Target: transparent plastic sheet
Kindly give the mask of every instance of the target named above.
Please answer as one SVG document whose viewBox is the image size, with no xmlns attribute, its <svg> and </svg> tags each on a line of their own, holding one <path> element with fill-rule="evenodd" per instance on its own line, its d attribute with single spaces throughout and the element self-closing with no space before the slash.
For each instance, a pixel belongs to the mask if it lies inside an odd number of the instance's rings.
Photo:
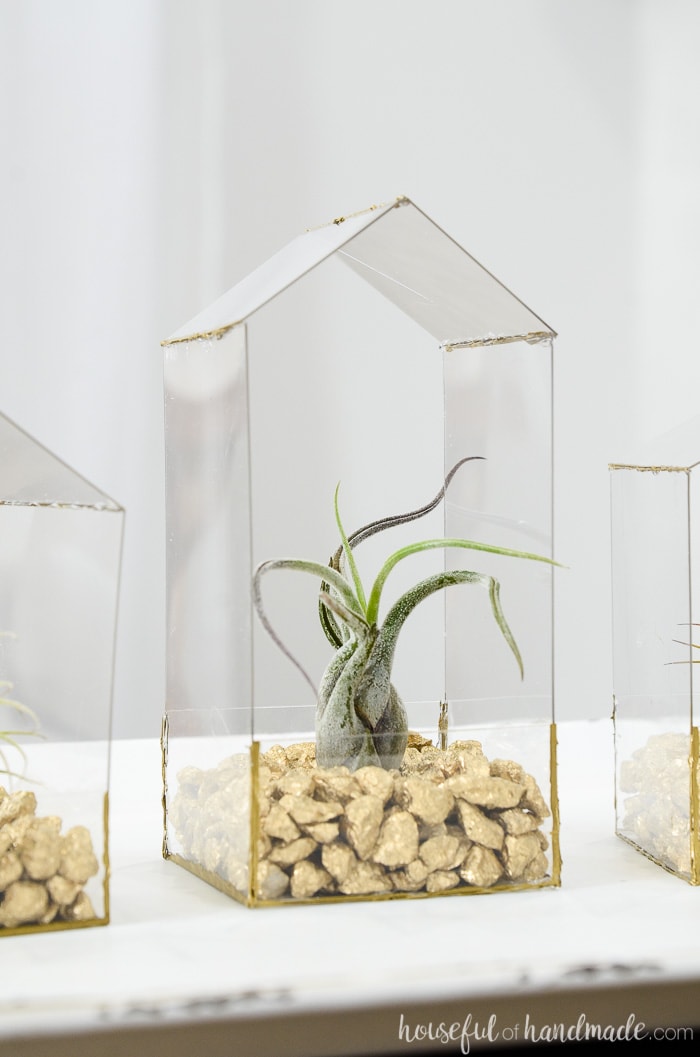
<svg viewBox="0 0 700 1057">
<path fill-rule="evenodd" d="M 181 710 L 166 713 L 162 728 L 164 835 L 163 853 L 166 858 L 172 859 L 240 901 L 248 901 L 250 887 L 251 824 L 251 772 L 250 739 L 242 730 L 249 721 L 244 710 Z"/>
<path fill-rule="evenodd" d="M 108 793 L 114 648 L 124 511 L 6 418 L 0 418 L 0 577 L 0 788 L 0 935 L 107 923 L 109 916 Z"/>
<path fill-rule="evenodd" d="M 697 734 L 693 719 L 693 702 L 698 654 L 694 641 L 693 524 L 696 483 L 693 468 L 611 466 L 611 484 L 614 698 L 616 769 L 616 827 L 619 835 L 666 869 L 692 883 L 698 883 Z"/>
<path fill-rule="evenodd" d="M 168 338 L 168 344 L 190 340 L 194 337 L 216 337 L 246 320 L 336 252 L 347 265 L 442 344 L 519 337 L 530 334 L 554 336 L 550 327 L 408 199 L 403 196 L 394 202 L 336 220 L 299 236 Z"/>
<path fill-rule="evenodd" d="M 466 455 L 477 455 L 481 458 L 464 466 L 449 487 L 444 508 L 445 534 L 554 559 L 552 532 L 552 342 L 548 340 L 534 344 L 518 343 L 472 348 L 447 348 L 444 352 L 445 388 L 445 464 L 447 468 Z M 447 592 L 445 597 L 446 645 L 445 698 L 449 701 L 474 700 L 470 722 L 493 722 L 496 718 L 518 725 L 524 718 L 539 722 L 553 722 L 553 568 L 550 564 L 491 553 L 451 550 L 446 553 L 446 568 L 468 568 L 498 580 L 503 611 L 522 657 L 521 671 L 489 611 L 489 598 L 483 587 Z"/>
<path fill-rule="evenodd" d="M 165 361 L 167 573 L 167 639 L 166 696 L 168 710 L 193 708 L 206 701 L 206 708 L 227 709 L 245 702 L 251 716 L 250 510 L 246 330 L 240 326 L 218 342 L 205 339 L 167 347 Z"/>
<path fill-rule="evenodd" d="M 168 777 L 164 792 L 166 831 L 164 852 L 170 858 L 236 899 L 252 906 L 291 902 L 329 902 L 518 890 L 559 884 L 559 824 L 556 797 L 556 731 L 545 725 L 455 729 L 445 745 L 438 736 L 411 728 L 408 748 L 400 768 L 363 767 L 354 772 L 343 766 L 325 767 L 318 765 L 313 728 L 247 745 L 244 737 L 220 733 L 220 728 L 236 726 L 235 717 L 209 714 L 210 735 L 190 736 L 185 713 L 174 713 L 164 723 L 163 748 Z M 433 711 L 427 706 L 413 706 L 413 717 Z"/>
<path fill-rule="evenodd" d="M 378 627 L 395 604 L 420 581 L 472 569 L 503 580 L 503 605 L 526 664 L 524 681 L 495 617 L 489 589 L 458 580 L 424 598 L 401 627 L 390 679 L 406 709 L 408 728 L 424 747 L 445 754 L 445 723 L 452 741 L 474 741 L 471 730 L 487 730 L 495 752 L 499 725 L 507 732 L 510 771 L 536 783 L 542 815 L 513 821 L 517 834 L 489 817 L 503 837 L 523 837 L 537 864 L 516 874 L 491 847 L 482 884 L 458 876 L 459 860 L 430 881 L 420 864 L 397 886 L 389 864 L 362 860 L 362 872 L 383 876 L 378 891 L 346 890 L 338 879 L 314 888 L 324 856 L 357 854 L 343 813 L 316 822 L 281 818 L 278 801 L 288 795 L 331 800 L 333 775 L 320 777 L 315 755 L 317 690 L 334 653 L 319 622 L 319 576 L 293 566 L 266 568 L 254 606 L 252 576 L 261 563 L 300 558 L 324 569 L 340 541 L 333 496 L 347 534 L 375 520 L 422 508 L 438 491 L 455 461 L 479 453 L 489 461 L 462 467 L 446 494 L 418 519 L 399 520 L 361 540 L 354 552 L 367 593 L 388 555 L 422 540 L 457 535 L 551 556 L 551 329 L 411 203 L 405 199 L 304 234 L 164 342 L 168 515 L 168 700 L 164 728 L 165 854 L 247 903 L 479 891 L 559 883 L 552 679 L 551 567 L 468 551 L 410 553 L 390 571 L 376 618 Z M 217 820 L 198 802 L 199 792 L 227 780 L 244 782 L 246 751 L 251 785 L 236 822 Z M 424 824 L 411 815 L 397 764 L 397 794 L 385 801 L 412 834 Z M 454 803 L 438 835 L 466 855 L 475 841 L 446 829 L 460 825 Z M 211 833 L 206 851 L 182 813 L 183 797 Z M 348 803 L 362 798 L 352 774 L 343 776 Z M 510 781 L 479 756 L 481 777 Z M 453 758 L 442 777 L 433 770 L 434 786 L 457 776 Z M 472 503 L 469 481 L 480 482 L 479 504 Z M 226 825 L 238 834 L 227 846 Z"/>
</svg>

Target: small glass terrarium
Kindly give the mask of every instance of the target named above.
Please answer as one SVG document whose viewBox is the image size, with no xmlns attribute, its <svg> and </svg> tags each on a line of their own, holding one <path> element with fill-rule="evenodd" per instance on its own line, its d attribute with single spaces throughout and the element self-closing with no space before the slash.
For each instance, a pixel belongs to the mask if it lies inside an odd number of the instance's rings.
<svg viewBox="0 0 700 1057">
<path fill-rule="evenodd" d="M 682 443 L 686 430 L 678 430 L 677 462 L 654 465 L 610 464 L 611 490 L 616 830 L 619 836 L 664 868 L 694 885 L 700 883 L 699 745 L 695 698 L 700 656 L 698 571 L 700 567 L 697 534 L 698 505 L 700 501 L 700 462 L 687 457 L 693 449 L 700 457 L 700 431 L 696 429 L 694 446 Z"/>
<path fill-rule="evenodd" d="M 558 885 L 560 872 L 552 679 L 552 330 L 416 206 L 403 198 L 306 232 L 164 342 L 167 482 L 167 705 L 163 723 L 165 855 L 247 905 L 464 894 Z"/>
<path fill-rule="evenodd" d="M 123 521 L 123 509 L 5 417 L 0 415 L 0 770 L 0 935 L 100 925 L 108 923 L 108 786 L 113 660 Z"/>
</svg>

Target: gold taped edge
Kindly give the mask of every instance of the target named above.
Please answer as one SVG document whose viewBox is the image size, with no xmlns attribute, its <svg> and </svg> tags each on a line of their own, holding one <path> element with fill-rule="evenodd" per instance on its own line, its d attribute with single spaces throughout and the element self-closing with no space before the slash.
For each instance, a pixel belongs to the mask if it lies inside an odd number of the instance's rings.
<svg viewBox="0 0 700 1057">
<path fill-rule="evenodd" d="M 399 207 L 411 204 L 411 200 L 405 196 L 399 196 L 394 200 L 372 205 L 364 209 L 335 218 L 331 221 L 318 226 L 306 229 L 307 233 L 334 226 L 339 226 L 347 220 L 382 210 Z M 177 338 L 164 339 L 160 342 L 161 348 L 197 340 L 218 340 L 225 336 L 230 330 L 241 324 L 243 320 L 238 320 L 212 330 L 192 334 Z"/>
<path fill-rule="evenodd" d="M 257 899 L 258 853 L 260 825 L 259 778 L 259 767 L 260 745 L 258 741 L 253 740 L 250 749 L 250 780 L 251 784 L 250 793 L 250 807 L 249 864 L 248 905 L 255 905 Z"/>
<path fill-rule="evenodd" d="M 106 791 L 103 800 L 103 838 L 104 842 L 103 851 L 104 874 L 103 883 L 104 917 L 104 923 L 107 924 L 110 920 L 110 891 L 111 869 L 109 849 L 109 791 Z"/>
<path fill-rule="evenodd" d="M 7 936 L 63 931 L 70 929 L 96 927 L 108 925 L 110 921 L 110 897 L 109 893 L 110 877 L 109 836 L 109 793 L 105 792 L 103 799 L 103 852 L 102 857 L 104 868 L 103 884 L 104 913 L 102 917 L 95 917 L 79 921 L 55 921 L 44 924 L 35 923 L 11 928 L 0 927 L 0 938 Z"/>
<path fill-rule="evenodd" d="M 544 331 L 535 331 L 525 334 L 496 336 L 446 342 L 442 347 L 447 351 L 458 349 L 494 346 L 518 342 L 524 342 L 534 345 L 557 338 L 557 332 L 549 329 Z M 400 195 L 395 200 L 372 205 L 364 209 L 340 216 L 327 223 L 306 229 L 307 233 L 341 225 L 348 220 L 382 210 L 387 210 L 413 204 L 410 198 Z M 208 331 L 198 332 L 180 337 L 164 339 L 159 344 L 164 348 L 179 344 L 202 340 L 220 340 L 231 330 L 240 325 L 244 320 L 238 320 Z"/>
<path fill-rule="evenodd" d="M 392 207 L 396 208 L 404 205 L 411 204 L 411 200 L 405 196 L 398 196 L 392 201 L 381 202 L 351 213 L 339 216 L 328 222 L 305 229 L 307 233 L 339 225 L 350 219 L 352 219 L 381 210 L 388 209 Z"/>
<path fill-rule="evenodd" d="M 45 924 L 35 924 L 10 928 L 0 928 L 0 938 L 7 936 L 44 933 L 103 926 L 109 925 L 109 916 L 95 917 L 80 921 L 56 921 Z"/>
<path fill-rule="evenodd" d="M 519 342 L 525 342 L 529 344 L 537 344 L 557 338 L 556 332 L 548 330 L 530 332 L 526 334 L 512 335 L 505 335 L 472 339 L 461 341 L 452 341 L 445 343 L 442 347 L 447 353 L 459 349 L 495 346 Z"/>
<path fill-rule="evenodd" d="M 556 723 L 551 723 L 550 728 L 550 808 L 552 815 L 552 885 L 561 886 L 562 861 L 560 843 L 560 813 L 558 791 L 558 781 L 557 736 Z"/>
<path fill-rule="evenodd" d="M 545 878 L 537 882 L 515 884 L 495 885 L 491 887 L 462 887 L 434 893 L 422 892 L 401 892 L 313 897 L 306 899 L 252 900 L 218 875 L 176 853 L 169 855 L 169 860 L 244 906 L 254 908 L 288 907 L 293 906 L 366 902 L 381 902 L 400 899 L 421 899 L 442 898 L 446 896 L 463 896 L 525 891 L 559 887 L 559 882 L 552 877 Z"/>
<path fill-rule="evenodd" d="M 166 347 L 193 341 L 206 340 L 219 340 L 225 336 L 229 331 L 240 325 L 243 322 L 239 320 L 209 331 L 200 332 L 176 338 L 163 339 L 160 343 L 161 347 Z"/>
<path fill-rule="evenodd" d="M 160 741 L 161 753 L 161 768 L 162 790 L 161 798 L 163 827 L 162 840 L 162 858 L 167 859 L 170 857 L 168 848 L 167 837 L 167 759 L 169 724 L 167 712 L 162 716 Z"/>
<path fill-rule="evenodd" d="M 365 902 L 381 902 L 400 899 L 421 899 L 465 896 L 536 890 L 561 886 L 560 820 L 558 794 L 556 723 L 550 724 L 550 792 L 552 819 L 552 874 L 539 881 L 496 885 L 490 887 L 464 886 L 437 892 L 396 892 L 312 897 L 305 899 L 291 899 L 266 900 L 258 898 L 257 886 L 259 813 L 259 768 L 260 742 L 253 741 L 250 747 L 251 799 L 250 822 L 249 873 L 248 894 L 244 894 L 217 874 L 182 856 L 168 851 L 165 831 L 163 845 L 163 856 L 246 907 L 257 908 Z M 163 718 L 163 729 L 167 731 L 167 714 Z M 165 775 L 165 753 L 163 765 Z M 168 817 L 164 815 L 164 826 Z"/>
<path fill-rule="evenodd" d="M 494 885 L 490 887 L 464 886 L 437 892 L 399 892 L 313 897 L 306 899 L 252 900 L 249 905 L 256 908 L 267 907 L 348 903 L 361 902 L 381 902 L 400 899 L 420 899 L 454 897 L 528 891 L 561 886 L 562 859 L 560 849 L 560 821 L 557 773 L 557 747 L 556 724 L 552 723 L 550 727 L 550 807 L 552 814 L 552 876 L 534 882 Z M 257 840 L 253 828 L 251 834 L 251 861 L 257 873 Z M 259 750 L 259 743 L 253 743 Z"/>
<path fill-rule="evenodd" d="M 694 886 L 700 885 L 700 786 L 699 779 L 700 757 L 700 730 L 692 725 L 689 759 L 690 772 L 689 807 L 690 873 L 686 874 L 657 857 L 637 841 L 623 832 L 617 821 L 617 763 L 615 767 L 615 833 L 617 837 L 655 864 L 674 876 Z M 613 717 L 615 744 L 615 755 L 617 752 L 617 740 L 614 710 Z"/>
<path fill-rule="evenodd" d="M 650 861 L 663 869 L 670 874 L 692 885 L 696 885 L 700 882 L 693 880 L 692 876 L 683 873 L 656 857 L 650 852 L 636 841 L 618 829 L 616 829 L 616 836 Z"/>
<path fill-rule="evenodd" d="M 657 474 L 662 472 L 679 473 L 683 473 L 687 474 L 690 468 L 686 466 L 662 465 L 641 465 L 617 463 L 609 463 L 607 468 L 611 471 L 616 470 L 628 470 L 640 472 L 649 472 L 653 474 Z"/>
<path fill-rule="evenodd" d="M 168 853 L 167 859 L 200 879 L 224 894 L 234 899 L 243 905 L 250 905 L 248 897 L 218 875 L 200 865 L 189 860 L 177 853 Z"/>
<path fill-rule="evenodd" d="M 527 883 L 496 885 L 490 887 L 464 886 L 437 892 L 395 892 L 367 894 L 311 897 L 307 899 L 267 900 L 259 900 L 251 905 L 255 908 L 302 906 L 367 902 L 381 902 L 401 900 L 429 899 L 451 897 L 458 897 L 527 891 L 560 886 L 553 878 L 545 878 L 541 881 Z"/>
<path fill-rule="evenodd" d="M 691 749 L 689 762 L 691 770 L 690 777 L 690 838 L 691 884 L 696 885 L 700 884 L 700 797 L 698 769 L 700 765 L 700 732 L 697 726 L 691 726 Z"/>
</svg>

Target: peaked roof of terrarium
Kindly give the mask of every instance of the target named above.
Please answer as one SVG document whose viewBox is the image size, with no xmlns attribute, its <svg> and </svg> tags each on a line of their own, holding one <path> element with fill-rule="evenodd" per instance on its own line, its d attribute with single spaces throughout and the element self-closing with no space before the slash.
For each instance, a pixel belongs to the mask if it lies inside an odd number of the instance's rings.
<svg viewBox="0 0 700 1057">
<path fill-rule="evenodd" d="M 554 331 L 412 202 L 402 196 L 392 202 L 345 217 L 340 217 L 325 226 L 303 233 L 164 341 L 164 345 L 204 338 L 219 337 L 248 318 L 324 260 L 336 255 L 445 346 L 494 344 L 518 340 L 535 342 L 556 336 Z"/>
<path fill-rule="evenodd" d="M 121 506 L 75 471 L 49 450 L 0 412 L 0 506 L 66 507 L 121 512 Z"/>
</svg>

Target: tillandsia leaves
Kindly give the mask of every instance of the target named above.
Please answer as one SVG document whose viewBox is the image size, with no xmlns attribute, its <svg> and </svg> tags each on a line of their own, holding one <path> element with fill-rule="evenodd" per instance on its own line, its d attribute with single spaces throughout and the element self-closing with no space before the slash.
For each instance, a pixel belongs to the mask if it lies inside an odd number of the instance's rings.
<svg viewBox="0 0 700 1057">
<path fill-rule="evenodd" d="M 689 648 L 696 649 L 700 649 L 700 645 L 691 641 L 689 642 L 673 638 L 671 641 L 676 644 Z M 693 658 L 691 659 L 679 660 L 666 662 L 667 665 L 694 664 L 700 663 L 700 658 Z M 683 626 L 696 627 L 700 626 L 695 622 L 690 624 L 680 625 Z"/>
<path fill-rule="evenodd" d="M 445 496 L 448 487 L 457 472 L 465 463 L 473 461 L 483 461 L 483 456 L 467 456 L 458 461 L 448 473 L 442 486 L 435 497 L 426 504 L 414 510 L 395 515 L 387 516 L 369 523 L 356 531 L 348 538 L 341 532 L 341 543 L 329 561 L 329 566 L 337 571 L 341 571 L 343 556 L 354 547 L 378 532 L 416 520 L 435 510 Z M 319 600 L 319 615 L 325 634 L 333 646 L 339 646 L 342 641 L 342 633 L 325 606 L 321 596 Z M 336 491 L 335 511 L 337 524 L 339 521 L 339 515 L 337 501 L 339 486 Z M 322 594 L 328 585 L 322 584 Z"/>
<path fill-rule="evenodd" d="M 295 558 L 273 559 L 260 563 L 253 576 L 253 602 L 261 623 L 285 655 L 297 667 L 317 695 L 316 724 L 316 759 L 321 767 L 344 765 L 353 770 L 366 765 L 377 765 L 389 769 L 401 766 L 407 742 L 408 728 L 406 710 L 390 679 L 398 637 L 408 617 L 423 600 L 443 589 L 462 584 L 480 584 L 488 589 L 492 614 L 523 676 L 523 661 L 500 603 L 500 585 L 494 577 L 467 570 L 444 571 L 423 579 L 394 602 L 381 623 L 379 615 L 383 589 L 393 568 L 407 557 L 433 549 L 465 549 L 554 564 L 548 557 L 459 538 L 428 539 L 400 548 L 386 558 L 367 595 L 364 590 L 352 548 L 379 531 L 420 518 L 439 505 L 455 473 L 466 462 L 478 457 L 467 457 L 453 467 L 436 497 L 418 510 L 373 521 L 348 537 L 343 527 L 338 506 L 338 488 L 334 497 L 335 515 L 341 543 L 327 565 Z M 273 568 L 304 572 L 320 579 L 319 615 L 324 632 L 336 651 L 317 687 L 277 635 L 263 609 L 261 590 L 261 577 Z M 351 573 L 347 577 L 344 571 L 346 564 Z"/>
<path fill-rule="evenodd" d="M 13 688 L 12 683 L 6 680 L 0 680 L 0 775 L 4 775 L 14 778 L 27 778 L 24 774 L 11 769 L 6 749 L 12 749 L 20 758 L 24 769 L 26 765 L 26 754 L 18 738 L 31 737 L 43 738 L 38 717 L 32 708 L 6 695 Z M 12 719 L 26 722 L 25 727 L 3 729 L 2 708 L 11 711 Z M 0 638 L 15 639 L 15 634 L 10 631 L 0 631 Z"/>
<path fill-rule="evenodd" d="M 17 778 L 25 776 L 11 768 L 6 751 L 8 748 L 14 750 L 20 757 L 23 765 L 26 765 L 26 754 L 21 744 L 17 739 L 21 737 L 41 737 L 38 717 L 32 709 L 18 701 L 8 697 L 0 696 L 0 706 L 9 709 L 17 716 L 26 719 L 31 725 L 30 727 L 14 729 L 0 729 L 0 773 L 8 776 Z M 5 691 L 11 689 L 11 684 L 4 682 L 0 682 L 0 690 Z"/>
</svg>

